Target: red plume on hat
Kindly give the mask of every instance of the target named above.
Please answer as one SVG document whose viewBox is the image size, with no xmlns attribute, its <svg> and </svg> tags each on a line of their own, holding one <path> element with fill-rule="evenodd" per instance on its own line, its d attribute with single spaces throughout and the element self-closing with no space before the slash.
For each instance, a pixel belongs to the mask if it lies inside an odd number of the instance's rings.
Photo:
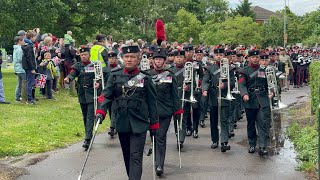
<svg viewBox="0 0 320 180">
<path fill-rule="evenodd" d="M 162 42 L 162 41 L 166 40 L 166 36 L 165 29 L 164 25 L 161 19 L 158 19 L 156 22 L 156 37 L 158 46 L 160 46 Z"/>
</svg>

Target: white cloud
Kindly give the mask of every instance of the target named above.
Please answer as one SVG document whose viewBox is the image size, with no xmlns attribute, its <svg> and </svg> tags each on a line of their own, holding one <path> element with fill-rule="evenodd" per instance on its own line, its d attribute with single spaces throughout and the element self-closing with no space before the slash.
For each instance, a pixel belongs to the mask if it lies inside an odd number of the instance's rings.
<svg viewBox="0 0 320 180">
<path fill-rule="evenodd" d="M 318 7 L 320 7 L 320 0 L 287 0 L 287 5 L 289 2 L 289 7 L 295 14 L 300 15 L 304 15 L 305 13 L 317 10 Z M 267 9 L 273 11 L 275 11 L 283 9 L 285 4 L 285 0 L 249 0 L 249 2 L 251 2 L 253 6 L 259 6 Z M 229 5 L 231 8 L 235 8 L 240 2 L 240 0 L 228 0 L 229 4 Z"/>
</svg>

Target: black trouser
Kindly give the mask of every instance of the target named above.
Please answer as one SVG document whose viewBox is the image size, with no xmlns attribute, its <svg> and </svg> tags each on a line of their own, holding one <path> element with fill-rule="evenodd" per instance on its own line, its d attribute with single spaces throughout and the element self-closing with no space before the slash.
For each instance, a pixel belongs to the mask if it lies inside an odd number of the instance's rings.
<svg viewBox="0 0 320 180">
<path fill-rule="evenodd" d="M 199 122 L 200 112 L 200 108 L 192 108 L 192 113 L 191 113 L 188 114 L 187 121 L 187 130 L 198 130 Z M 191 115 L 192 114 L 192 121 L 191 119 Z"/>
<path fill-rule="evenodd" d="M 118 134 L 121 146 L 127 174 L 129 178 L 129 180 L 140 180 L 142 175 L 143 153 L 146 137 L 146 133 L 147 132 L 138 134 L 128 133 L 119 132 Z"/>
<path fill-rule="evenodd" d="M 46 80 L 46 84 L 45 87 L 46 91 L 46 95 L 48 99 L 52 99 L 52 80 Z"/>
<path fill-rule="evenodd" d="M 84 124 L 86 136 L 85 139 L 87 140 L 91 140 L 92 136 L 92 133 L 94 125 L 94 104 L 93 102 L 91 103 L 86 103 L 88 104 L 80 103 L 80 104 L 82 112 Z"/>
<path fill-rule="evenodd" d="M 208 108 L 208 96 L 201 96 L 201 101 L 200 108 L 201 106 L 200 112 L 200 116 L 199 120 L 202 121 L 206 120 L 205 119 L 205 116 L 207 112 Z"/>
<path fill-rule="evenodd" d="M 170 125 L 171 119 L 171 117 L 160 117 L 159 120 L 160 126 L 157 132 L 156 139 L 156 149 L 155 151 L 156 159 L 155 161 L 156 167 L 161 166 L 163 169 L 165 158 L 166 152 L 166 148 L 167 132 Z"/>
<path fill-rule="evenodd" d="M 269 134 L 270 124 L 271 119 L 270 116 L 270 106 L 258 109 L 249 109 L 247 108 L 245 109 L 247 118 L 247 131 L 249 143 L 250 146 L 256 146 L 257 136 L 256 128 L 257 128 L 259 135 L 259 146 L 263 148 L 263 147 L 267 147 L 267 139 Z M 257 122 L 257 127 L 256 125 Z"/>
<path fill-rule="evenodd" d="M 221 109 L 220 117 L 221 133 L 221 143 L 226 143 L 228 142 L 229 130 L 229 106 L 222 106 Z M 210 120 L 211 134 L 211 138 L 212 142 L 219 142 L 219 138 L 218 119 L 218 106 L 214 106 L 210 107 Z"/>
</svg>

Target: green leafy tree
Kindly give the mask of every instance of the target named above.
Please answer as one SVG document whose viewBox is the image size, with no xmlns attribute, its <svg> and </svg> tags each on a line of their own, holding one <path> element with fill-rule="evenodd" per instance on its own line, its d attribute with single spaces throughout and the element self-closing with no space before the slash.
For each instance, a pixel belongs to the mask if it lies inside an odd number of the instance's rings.
<svg viewBox="0 0 320 180">
<path fill-rule="evenodd" d="M 274 15 L 269 18 L 268 23 L 264 24 L 262 27 L 262 36 L 264 37 L 263 40 L 263 47 L 272 46 L 282 45 L 283 43 L 283 19 L 279 19 L 281 18 L 278 16 L 274 16 Z"/>
<path fill-rule="evenodd" d="M 190 37 L 194 38 L 193 39 L 193 43 L 199 43 L 199 33 L 200 35 L 202 29 L 202 25 L 200 21 L 198 20 L 194 14 L 187 11 L 184 9 L 182 9 L 178 11 L 176 16 L 174 22 L 166 24 L 167 32 L 167 37 L 169 41 L 188 42 Z"/>
<path fill-rule="evenodd" d="M 250 0 L 243 0 L 236 8 L 236 9 L 232 12 L 234 16 L 238 16 L 236 15 L 251 17 L 253 19 L 255 19 L 255 14 L 251 7 L 251 4 L 253 4 L 248 1 Z"/>
<path fill-rule="evenodd" d="M 227 43 L 225 44 L 237 45 L 239 44 L 246 45 L 261 44 L 262 42 L 261 29 L 260 25 L 254 22 L 252 18 L 248 17 L 236 16 L 237 17 L 232 17 L 221 23 L 218 23 L 214 25 L 210 25 L 210 21 L 205 24 L 212 28 L 212 31 L 208 30 L 204 31 L 201 35 L 202 38 L 206 38 L 205 42 L 211 45 L 220 44 Z"/>
</svg>

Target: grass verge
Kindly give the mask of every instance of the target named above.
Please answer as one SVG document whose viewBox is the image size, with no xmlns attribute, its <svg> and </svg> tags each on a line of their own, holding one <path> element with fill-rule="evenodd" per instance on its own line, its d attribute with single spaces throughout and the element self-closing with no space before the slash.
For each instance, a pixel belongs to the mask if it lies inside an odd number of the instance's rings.
<svg viewBox="0 0 320 180">
<path fill-rule="evenodd" d="M 290 139 L 293 143 L 296 151 L 299 162 L 298 170 L 306 172 L 310 177 L 316 177 L 317 170 L 318 154 L 318 122 L 316 119 L 316 117 L 311 115 L 311 102 L 305 102 L 305 103 L 297 106 L 290 110 L 291 121 L 289 126 L 286 130 L 286 134 L 288 135 Z"/>
<path fill-rule="evenodd" d="M 58 94 L 54 95 L 56 99 L 54 102 L 40 97 L 38 87 L 36 90 L 36 97 L 40 99 L 35 106 L 24 104 L 26 103 L 16 103 L 14 100 L 16 83 L 17 81 L 12 69 L 2 69 L 5 93 L 5 99 L 12 103 L 8 105 L 0 104 L 0 153 L 0 157 L 11 156 L 19 156 L 28 153 L 38 153 L 47 151 L 66 146 L 82 140 L 84 137 L 84 126 L 81 112 L 77 97 L 73 97 L 69 96 L 67 91 L 62 89 Z M 106 130 L 109 123 L 104 122 L 99 128 L 99 132 Z"/>
</svg>

